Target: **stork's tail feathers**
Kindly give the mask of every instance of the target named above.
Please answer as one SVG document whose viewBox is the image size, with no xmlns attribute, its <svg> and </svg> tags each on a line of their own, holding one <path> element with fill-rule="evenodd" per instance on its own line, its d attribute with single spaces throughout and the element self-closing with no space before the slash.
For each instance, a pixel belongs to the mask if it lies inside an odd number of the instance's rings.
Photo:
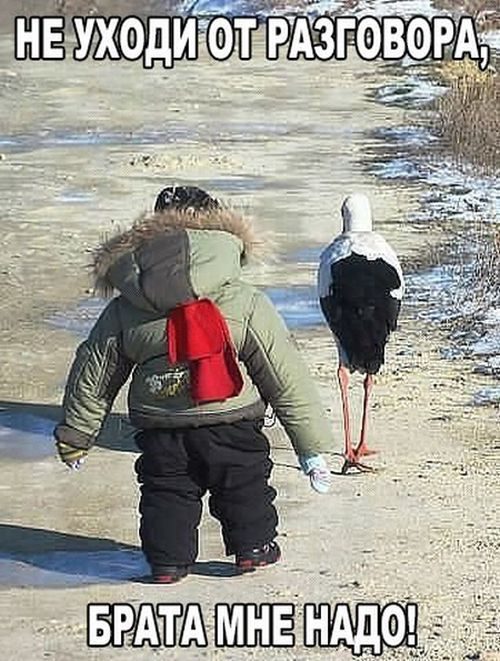
<svg viewBox="0 0 500 661">
<path fill-rule="evenodd" d="M 380 355 L 368 357 L 355 354 L 350 357 L 350 367 L 352 371 L 357 371 L 368 374 L 377 374 L 384 362 L 383 348 Z"/>
<path fill-rule="evenodd" d="M 360 308 L 344 309 L 343 314 L 344 319 L 343 330 L 339 339 L 346 354 L 351 370 L 371 374 L 376 374 L 384 363 L 385 357 L 385 347 L 388 337 L 388 331 L 383 319 L 379 319 L 373 314 L 374 310 L 370 307 L 366 308 Z"/>
</svg>

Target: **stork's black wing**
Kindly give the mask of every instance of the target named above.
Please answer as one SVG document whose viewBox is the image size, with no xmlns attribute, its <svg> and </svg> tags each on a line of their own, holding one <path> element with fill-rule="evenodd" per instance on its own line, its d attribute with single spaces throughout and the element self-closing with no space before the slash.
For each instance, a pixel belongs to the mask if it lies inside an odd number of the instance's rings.
<svg viewBox="0 0 500 661">
<path fill-rule="evenodd" d="M 352 252 L 350 255 L 331 264 L 331 282 L 328 294 L 319 300 L 326 319 L 347 357 L 350 368 L 370 373 L 377 372 L 384 361 L 384 350 L 389 334 L 396 329 L 401 302 L 390 293 L 401 286 L 401 281 L 396 269 L 381 258 L 372 260 Z"/>
</svg>

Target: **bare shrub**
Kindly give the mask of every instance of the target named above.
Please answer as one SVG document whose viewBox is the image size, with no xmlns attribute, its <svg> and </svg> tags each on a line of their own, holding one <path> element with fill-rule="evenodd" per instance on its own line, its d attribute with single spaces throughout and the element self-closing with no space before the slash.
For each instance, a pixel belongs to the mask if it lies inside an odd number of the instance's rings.
<svg viewBox="0 0 500 661">
<path fill-rule="evenodd" d="M 446 325 L 451 332 L 471 330 L 477 327 L 490 309 L 500 307 L 500 230 L 488 220 L 479 219 L 465 232 L 463 228 L 450 236 L 444 241 L 436 243 L 428 242 L 415 259 L 404 262 L 404 270 L 411 272 L 419 272 L 433 270 L 440 267 L 445 269 L 448 277 L 448 290 L 444 285 L 435 294 L 433 305 L 441 307 L 447 320 Z M 448 226 L 452 230 L 453 224 Z"/>
<path fill-rule="evenodd" d="M 469 163 L 491 173 L 498 170 L 500 163 L 500 148 L 499 144 L 500 126 L 500 79 L 496 71 L 481 72 L 474 63 L 467 61 L 460 62 L 448 62 L 437 68 L 439 75 L 449 87 L 448 91 L 435 102 L 432 124 L 435 133 L 441 138 L 443 147 L 448 150 L 459 164 Z"/>
<path fill-rule="evenodd" d="M 462 254 L 456 267 L 459 274 L 459 286 L 455 289 L 454 308 L 458 311 L 462 311 L 464 317 L 481 318 L 489 309 L 500 306 L 500 231 L 489 223 L 483 221 L 477 223 L 476 227 L 471 229 L 470 236 L 473 237 L 472 252 L 462 250 Z"/>
<path fill-rule="evenodd" d="M 458 3 L 457 0 L 435 0 L 434 4 L 438 8 L 448 11 L 452 14 L 473 16 L 476 25 L 480 31 L 486 31 L 500 28 L 500 13 L 498 5 L 498 0 L 462 0 Z"/>
</svg>

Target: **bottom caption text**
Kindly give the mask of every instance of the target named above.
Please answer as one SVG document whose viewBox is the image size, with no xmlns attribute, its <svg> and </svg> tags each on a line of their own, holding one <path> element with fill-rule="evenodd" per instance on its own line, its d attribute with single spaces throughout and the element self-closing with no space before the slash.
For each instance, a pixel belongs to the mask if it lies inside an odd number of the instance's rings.
<svg viewBox="0 0 500 661">
<path fill-rule="evenodd" d="M 210 615 L 211 633 L 209 638 L 204 614 L 199 604 L 157 603 L 144 603 L 134 606 L 124 603 L 94 603 L 87 606 L 87 643 L 89 647 L 170 647 L 206 647 L 210 644 L 216 647 L 293 647 L 298 644 L 308 647 L 336 648 L 345 646 L 356 656 L 368 651 L 380 656 L 386 648 L 417 646 L 417 627 L 418 609 L 416 604 L 389 603 L 385 605 L 374 603 L 359 603 L 353 607 L 348 604 L 308 603 L 299 608 L 292 604 L 216 604 Z M 296 631 L 300 622 L 301 628 L 300 641 Z"/>
</svg>

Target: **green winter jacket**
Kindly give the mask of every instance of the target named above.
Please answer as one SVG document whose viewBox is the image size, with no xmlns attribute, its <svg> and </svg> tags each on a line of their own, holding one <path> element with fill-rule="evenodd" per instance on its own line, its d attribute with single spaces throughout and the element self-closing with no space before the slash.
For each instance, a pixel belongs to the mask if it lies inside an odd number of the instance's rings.
<svg viewBox="0 0 500 661">
<path fill-rule="evenodd" d="M 245 221 L 227 209 L 201 213 L 171 211 L 142 218 L 129 230 L 107 241 L 96 251 L 94 266 L 97 290 L 109 294 L 116 290 L 121 294 L 112 299 L 99 318 L 86 341 L 79 346 L 68 379 L 63 402 L 64 420 L 55 429 L 57 439 L 81 448 L 91 447 L 120 389 L 131 375 L 128 399 L 130 421 L 137 428 L 180 428 L 263 418 L 267 402 L 271 404 L 291 440 L 296 453 L 308 455 L 331 450 L 332 440 L 314 383 L 279 314 L 261 291 L 241 280 L 241 266 L 251 245 L 251 233 Z M 196 405 L 190 397 L 189 370 L 186 364 L 169 365 L 166 350 L 166 317 L 175 306 L 200 297 L 208 297 L 218 306 L 227 323 L 236 349 L 244 384 L 241 394 L 225 401 Z"/>
</svg>

